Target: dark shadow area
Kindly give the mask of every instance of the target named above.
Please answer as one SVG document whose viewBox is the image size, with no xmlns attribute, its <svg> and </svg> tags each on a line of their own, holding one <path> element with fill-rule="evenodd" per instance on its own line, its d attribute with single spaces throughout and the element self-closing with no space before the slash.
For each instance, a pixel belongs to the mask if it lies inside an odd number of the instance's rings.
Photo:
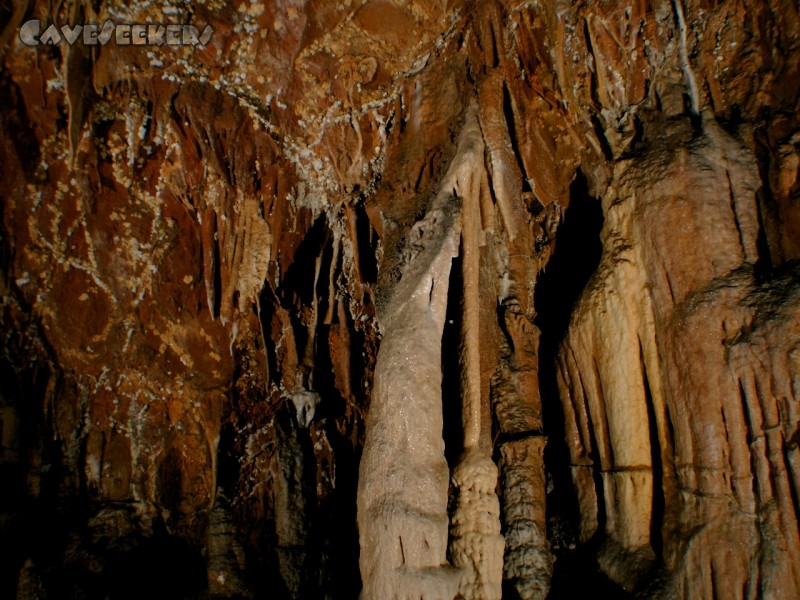
<svg viewBox="0 0 800 600">
<path fill-rule="evenodd" d="M 276 292 L 282 307 L 290 311 L 298 355 L 302 358 L 308 339 L 308 331 L 301 316 L 302 307 L 313 307 L 315 288 L 315 276 L 317 260 L 321 255 L 319 279 L 316 286 L 324 285 L 326 292 L 319 297 L 318 316 L 321 322 L 327 305 L 327 284 L 332 253 L 331 243 L 332 235 L 324 214 L 317 218 L 300 243 L 293 256 L 293 261 L 286 270 L 285 275 Z"/>
<path fill-rule="evenodd" d="M 360 457 L 347 441 L 338 434 L 333 423 L 328 421 L 326 429 L 335 462 L 336 476 L 336 484 L 331 494 L 320 502 L 317 512 L 317 537 L 316 544 L 319 549 L 320 565 L 318 571 L 320 589 L 330 598 L 357 598 L 361 588 L 361 579 L 359 567 L 359 542 L 356 521 L 356 500 L 358 476 L 358 464 Z"/>
<path fill-rule="evenodd" d="M 640 361 L 642 366 L 643 384 L 648 416 L 649 433 L 651 453 L 652 475 L 652 511 L 650 531 L 650 539 L 653 550 L 658 558 L 663 557 L 663 540 L 662 529 L 665 517 L 666 501 L 663 483 L 663 476 L 664 470 L 661 455 L 661 444 L 659 440 L 657 422 L 650 384 L 644 359 L 644 352 L 640 341 L 639 347 L 640 351 Z"/>
<path fill-rule="evenodd" d="M 18 391 L 8 384 L 14 377 L 8 364 L 4 360 L 0 365 L 0 377 L 5 383 L 0 388 L 0 597 L 13 598 L 18 574 L 24 560 L 21 550 L 26 535 L 23 519 L 26 496 L 25 479 L 25 469 L 19 455 L 19 430 L 17 405 L 11 398 L 18 398 Z"/>
<path fill-rule="evenodd" d="M 356 498 L 360 455 L 364 429 L 361 409 L 367 405 L 363 393 L 370 353 L 353 351 L 366 346 L 368 336 L 355 325 L 344 297 L 330 291 L 331 276 L 336 287 L 342 275 L 343 253 L 337 254 L 333 237 L 324 214 L 305 233 L 277 290 L 266 284 L 260 299 L 260 319 L 267 341 L 277 337 L 275 316 L 281 308 L 289 311 L 301 372 L 297 382 L 319 395 L 320 400 L 309 428 L 299 425 L 291 401 L 283 400 L 274 421 L 276 429 L 275 477 L 283 482 L 284 506 L 288 497 L 293 514 L 277 514 L 276 481 L 271 482 L 266 494 L 271 513 L 264 517 L 263 535 L 248 544 L 248 573 L 270 573 L 251 577 L 250 584 L 257 597 L 283 598 L 320 597 L 323 593 L 332 598 L 356 598 L 361 588 L 358 532 L 356 526 Z M 359 266 L 365 268 L 367 280 L 375 277 L 373 234 L 363 205 L 356 208 L 359 249 L 370 255 L 361 256 Z M 272 344 L 268 342 L 266 348 L 271 380 L 280 382 L 286 378 Z M 291 529 L 304 539 L 281 543 L 277 534 L 279 522 L 293 522 Z M 309 323 L 316 293 L 317 302 L 315 337 L 311 339 Z M 257 523 L 239 523 L 242 530 L 252 529 Z M 245 403 L 247 412 L 257 400 L 250 397 Z M 315 271 L 319 260 L 319 274 L 315 285 Z M 345 311 L 340 310 L 339 302 L 344 302 Z M 347 371 L 348 381 L 340 380 Z"/>
<path fill-rule="evenodd" d="M 552 578 L 550 592 L 547 596 L 548 600 L 573 600 L 581 598 L 590 598 L 594 600 L 633 600 L 634 596 L 612 581 L 600 571 L 595 558 L 599 546 L 595 543 L 589 543 L 569 553 L 563 553 L 557 557 Z"/>
<path fill-rule="evenodd" d="M 449 282 L 446 315 L 442 338 L 442 393 L 443 415 L 443 436 L 445 444 L 445 455 L 450 468 L 454 468 L 463 450 L 463 425 L 461 419 L 461 369 L 459 363 L 459 350 L 463 311 L 461 303 L 463 296 L 463 284 L 461 255 L 452 260 Z"/>
<path fill-rule="evenodd" d="M 547 511 L 548 535 L 556 560 L 550 598 L 554 600 L 581 597 L 606 598 L 626 598 L 622 591 L 598 571 L 593 549 L 589 545 L 576 549 L 579 515 L 577 501 L 571 477 L 569 452 L 565 440 L 564 415 L 558 392 L 555 366 L 558 349 L 565 336 L 575 304 L 599 265 L 603 249 L 600 239 L 603 217 L 600 201 L 590 196 L 585 176 L 580 171 L 570 189 L 570 202 L 558 231 L 553 254 L 544 271 L 539 274 L 535 290 L 536 325 L 540 328 L 539 373 L 545 432 L 548 437 L 545 459 L 548 482 Z"/>
<path fill-rule="evenodd" d="M 111 600 L 174 599 L 199 599 L 207 596 L 207 579 L 205 559 L 198 550 L 185 541 L 169 536 L 155 535 L 151 538 L 143 540 L 128 551 L 110 559 L 104 571 L 104 595 Z"/>
<path fill-rule="evenodd" d="M 361 198 L 355 206 L 355 215 L 358 250 L 358 268 L 362 279 L 362 283 L 375 284 L 377 281 L 378 270 L 377 257 L 378 237 L 370 222 L 369 218 L 365 209 L 364 200 Z"/>
<path fill-rule="evenodd" d="M 57 483 L 63 474 L 61 453 L 46 444 L 44 409 L 49 385 L 53 375 L 47 361 L 31 359 L 26 355 L 31 348 L 23 344 L 23 339 L 19 332 L 5 337 L 7 355 L 0 362 L 0 413 L 3 423 L 0 439 L 0 598 L 15 598 L 20 571 L 26 560 L 37 553 L 48 556 L 59 556 L 69 523 L 64 517 L 71 505 L 71 500 Z M 64 510 L 58 514 L 53 507 L 59 495 Z M 3 267 L 5 263 L 7 248 L 3 245 Z"/>
<path fill-rule="evenodd" d="M 352 439 L 348 439 L 345 434 L 355 426 L 349 413 L 347 399 L 343 398 L 337 387 L 334 374 L 333 355 L 345 330 L 347 337 L 361 339 L 345 310 L 346 321 L 329 325 L 319 325 L 317 331 L 318 340 L 314 369 L 314 387 L 321 400 L 316 412 L 314 426 L 317 431 L 323 430 L 332 452 L 318 453 L 316 460 L 333 462 L 328 465 L 320 465 L 323 469 L 327 467 L 332 469 L 334 476 L 331 488 L 321 497 L 316 513 L 312 541 L 319 565 L 315 574 L 319 580 L 319 588 L 332 598 L 357 598 L 361 588 L 359 565 L 359 544 L 356 520 L 358 465 L 360 457 Z M 351 355 L 351 376 L 360 370 L 353 363 L 357 359 Z M 351 380 L 351 389 L 361 384 L 359 380 Z"/>
<path fill-rule="evenodd" d="M 40 180 L 36 173 L 41 157 L 40 151 L 35 131 L 28 117 L 22 91 L 10 76 L 9 72 L 4 70 L 0 76 L 0 95 L 4 100 L 4 109 L 0 118 L 0 122 L 12 144 L 28 181 Z M 4 165 L 6 169 L 13 165 Z M 0 173 L 4 169 L 0 168 Z"/>
<path fill-rule="evenodd" d="M 512 103 L 511 94 L 507 85 L 503 85 L 503 108 L 505 120 L 509 128 L 509 138 L 515 157 L 519 171 L 523 175 L 522 182 L 522 189 L 523 193 L 533 192 L 528 177 L 524 176 L 526 172 L 524 162 L 518 146 L 516 140 L 520 139 L 517 134 L 516 127 L 516 121 Z"/>
</svg>

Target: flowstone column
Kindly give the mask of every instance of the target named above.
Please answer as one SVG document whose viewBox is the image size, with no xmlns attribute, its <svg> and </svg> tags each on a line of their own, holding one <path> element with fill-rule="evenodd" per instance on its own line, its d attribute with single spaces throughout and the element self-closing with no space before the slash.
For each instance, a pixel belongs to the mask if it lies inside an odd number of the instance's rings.
<svg viewBox="0 0 800 600">
<path fill-rule="evenodd" d="M 485 170 L 481 168 L 467 174 L 468 179 L 462 182 L 462 247 L 463 309 L 460 362 L 461 369 L 463 441 L 464 451 L 453 473 L 453 479 L 456 503 L 452 519 L 450 551 L 454 564 L 463 570 L 458 592 L 466 600 L 500 600 L 502 593 L 504 540 L 501 532 L 499 500 L 496 493 L 498 470 L 481 441 L 481 376 L 479 300 L 480 243 L 481 223 L 480 203 L 481 185 L 485 180 Z M 472 119 L 466 123 L 465 132 L 476 132 L 476 136 L 482 140 L 476 117 L 471 113 Z"/>
<path fill-rule="evenodd" d="M 457 255 L 460 233 L 459 202 L 475 171 L 483 168 L 483 147 L 474 109 L 469 109 L 454 159 L 427 214 L 411 229 L 404 250 L 402 275 L 379 315 L 383 337 L 377 358 L 372 399 L 367 422 L 367 433 L 360 469 L 358 493 L 358 521 L 361 551 L 360 564 L 363 583 L 362 600 L 420 599 L 429 600 L 451 600 L 457 595 L 462 573 L 447 562 L 448 530 L 448 467 L 445 459 L 443 435 L 441 347 L 452 258 Z"/>
</svg>

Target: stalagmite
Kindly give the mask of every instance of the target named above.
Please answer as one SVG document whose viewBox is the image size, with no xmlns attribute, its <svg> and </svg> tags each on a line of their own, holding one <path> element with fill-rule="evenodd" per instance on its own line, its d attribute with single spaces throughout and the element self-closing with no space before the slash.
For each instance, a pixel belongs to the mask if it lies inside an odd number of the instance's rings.
<svg viewBox="0 0 800 600">
<path fill-rule="evenodd" d="M 208 573 L 209 593 L 214 597 L 226 598 L 237 597 L 251 597 L 243 581 L 243 574 L 245 566 L 244 552 L 236 536 L 235 523 L 228 500 L 225 496 L 224 491 L 220 489 L 217 493 L 216 501 L 210 515 L 208 538 L 208 560 L 207 569 Z"/>
<path fill-rule="evenodd" d="M 506 550 L 504 569 L 504 578 L 511 582 L 522 600 L 545 599 L 548 594 L 553 561 L 546 534 L 546 480 L 543 466 L 546 437 L 539 435 L 530 435 L 521 439 L 513 439 L 501 444 L 502 491 L 503 497 L 503 517 L 506 528 L 505 536 Z"/>
<path fill-rule="evenodd" d="M 479 316 L 479 278 L 480 197 L 482 177 L 482 165 L 462 183 L 464 192 L 462 198 L 462 237 L 463 307 L 461 363 L 462 377 L 464 453 L 454 471 L 453 480 L 457 496 L 457 503 L 452 519 L 450 551 L 455 565 L 463 571 L 459 592 L 467 600 L 490 600 L 502 598 L 503 557 L 504 541 L 500 531 L 500 507 L 496 492 L 498 470 L 481 443 L 481 402 Z M 475 111 L 470 111 L 464 132 L 481 139 Z"/>
<path fill-rule="evenodd" d="M 298 600 L 314 596 L 316 579 L 309 576 L 310 556 L 309 548 L 315 499 L 311 491 L 310 474 L 313 468 L 309 463 L 308 454 L 309 440 L 303 424 L 297 424 L 286 411 L 277 421 L 278 450 L 273 467 L 275 485 L 274 498 L 276 548 L 280 574 L 290 599 Z"/>
<path fill-rule="evenodd" d="M 417 254 L 411 261 L 381 320 L 384 336 L 377 359 L 373 392 L 367 423 L 367 434 L 361 463 L 358 490 L 358 521 L 361 550 L 360 563 L 363 585 L 362 600 L 415 598 L 450 600 L 455 596 L 459 574 L 446 563 L 448 526 L 447 509 L 448 472 L 442 437 L 441 374 L 441 338 L 445 315 L 450 264 L 457 251 L 458 227 L 450 195 L 442 192 L 426 217 L 416 225 L 411 234 L 418 237 Z"/>
<path fill-rule="evenodd" d="M 358 495 L 358 519 L 361 548 L 360 564 L 363 581 L 362 600 L 388 600 L 394 598 L 453 600 L 458 590 L 462 573 L 447 563 L 448 520 L 447 509 L 448 472 L 442 436 L 441 341 L 446 310 L 451 260 L 458 252 L 459 228 L 457 197 L 472 196 L 473 210 L 478 200 L 471 187 L 478 186 L 481 178 L 473 176 L 483 168 L 483 146 L 474 109 L 470 108 L 460 137 L 457 153 L 426 216 L 413 227 L 407 240 L 403 273 L 379 317 L 384 335 L 377 359 L 373 394 L 367 422 L 367 435 L 360 467 Z M 463 482 L 474 482 L 475 493 L 486 492 L 491 476 L 482 462 L 468 459 L 456 476 Z M 475 445 L 479 436 L 478 421 L 471 412 L 469 440 Z M 502 538 L 499 546 L 502 557 Z"/>
</svg>

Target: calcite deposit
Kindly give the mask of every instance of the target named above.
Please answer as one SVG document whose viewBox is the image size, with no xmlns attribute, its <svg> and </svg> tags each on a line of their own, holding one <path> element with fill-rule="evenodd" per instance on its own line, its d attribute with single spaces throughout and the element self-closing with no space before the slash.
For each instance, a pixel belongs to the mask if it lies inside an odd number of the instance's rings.
<svg viewBox="0 0 800 600">
<path fill-rule="evenodd" d="M 152 598 L 403 599 L 583 598 L 792 599 L 800 597 L 800 13 L 796 0 L 644 0 L 615 2 L 520 0 L 278 0 L 129 2 L 28 0 L 0 3 L 0 292 L 0 597 L 21 600 Z M 142 45 L 124 36 L 138 24 L 206 35 Z M 93 40 L 86 25 L 117 28 Z"/>
</svg>

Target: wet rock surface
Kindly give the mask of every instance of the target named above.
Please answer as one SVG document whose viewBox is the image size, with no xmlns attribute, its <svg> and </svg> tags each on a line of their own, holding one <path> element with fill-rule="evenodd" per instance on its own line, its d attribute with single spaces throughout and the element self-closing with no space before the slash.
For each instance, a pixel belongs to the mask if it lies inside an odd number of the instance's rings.
<svg viewBox="0 0 800 600">
<path fill-rule="evenodd" d="M 0 208 L 0 336 L 0 596 L 15 598 L 358 598 L 441 598 L 499 592 L 481 573 L 503 573 L 502 597 L 793 598 L 800 596 L 798 405 L 800 362 L 800 15 L 794 1 L 647 0 L 623 3 L 461 0 L 57 3 L 32 1 L 0 4 Z M 67 44 L 25 47 L 17 35 L 22 22 L 190 23 L 215 30 L 207 47 Z M 456 508 L 475 492 L 492 517 Z M 480 485 L 465 480 L 476 455 L 481 454 Z M 419 543 L 408 551 L 394 542 L 406 535 Z"/>
</svg>

